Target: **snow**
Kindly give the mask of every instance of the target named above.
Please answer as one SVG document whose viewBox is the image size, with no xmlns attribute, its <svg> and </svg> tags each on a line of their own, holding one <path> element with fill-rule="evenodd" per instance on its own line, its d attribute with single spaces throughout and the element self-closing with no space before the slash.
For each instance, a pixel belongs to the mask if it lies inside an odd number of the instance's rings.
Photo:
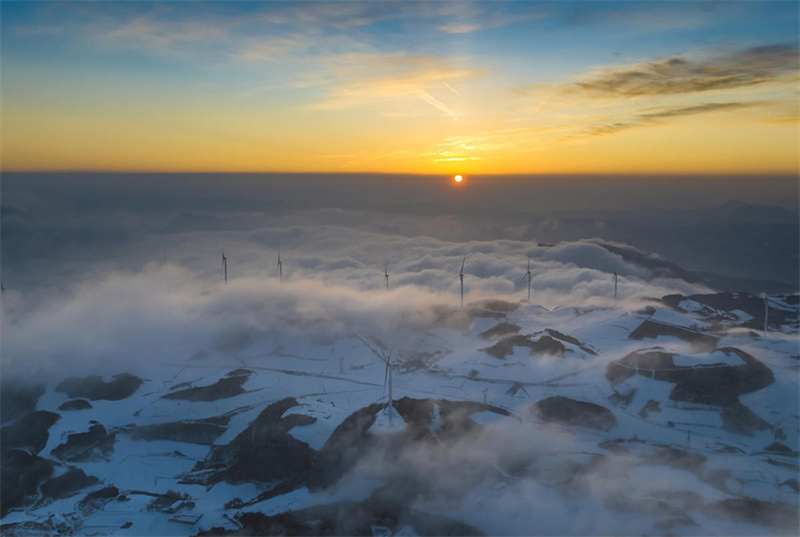
<svg viewBox="0 0 800 537">
<path fill-rule="evenodd" d="M 650 317 L 651 320 L 659 323 L 688 328 L 703 330 L 711 327 L 706 323 L 702 322 L 673 311 L 661 308 L 656 308 L 654 312 Z"/>
<path fill-rule="evenodd" d="M 724 352 L 717 350 L 707 354 L 689 355 L 679 354 L 673 355 L 673 364 L 678 367 L 706 367 L 723 365 L 728 366 L 739 366 L 745 363 L 739 356 L 734 353 Z"/>
<path fill-rule="evenodd" d="M 400 432 L 406 428 L 406 424 L 404 420 L 394 407 L 390 406 L 377 414 L 372 425 L 368 430 L 371 433 L 376 435 L 389 434 Z"/>
<path fill-rule="evenodd" d="M 262 493 L 267 485 L 217 483 L 210 487 L 184 483 L 184 477 L 209 455 L 212 446 L 170 441 L 135 441 L 126 431 L 135 426 L 226 416 L 229 422 L 215 445 L 229 444 L 270 404 L 291 396 L 299 403 L 284 414 L 314 417 L 314 424 L 293 427 L 288 434 L 319 451 L 334 431 L 354 411 L 387 400 L 380 352 L 390 352 L 398 361 L 393 377 L 393 396 L 434 399 L 430 430 L 436 436 L 443 426 L 438 399 L 485 402 L 513 413 L 513 418 L 486 409 L 471 414 L 470 419 L 499 437 L 492 449 L 538 449 L 537 456 L 522 473 L 471 482 L 455 495 L 415 500 L 412 507 L 472 524 L 488 534 L 614 534 L 665 533 L 654 526 L 662 518 L 640 510 L 608 511 L 609 498 L 623 497 L 666 502 L 678 509 L 684 509 L 670 494 L 698 493 L 706 503 L 743 495 L 768 501 L 797 502 L 797 493 L 778 484 L 796 476 L 795 470 L 769 463 L 769 459 L 796 464 L 796 459 L 762 452 L 775 439 L 773 429 L 742 437 L 723 430 L 719 407 L 675 402 L 669 398 L 675 384 L 637 374 L 612 387 L 605 375 L 609 362 L 653 344 L 628 340 L 629 333 L 648 317 L 618 308 L 559 308 L 551 312 L 532 304 L 524 304 L 503 320 L 475 318 L 468 332 L 437 327 L 426 331 L 353 336 L 322 342 L 294 336 L 267 335 L 233 354 L 208 350 L 203 361 L 173 357 L 139 374 L 145 381 L 134 395 L 121 401 L 92 401 L 93 409 L 69 412 L 56 410 L 68 397 L 49 386 L 37 408 L 60 413 L 41 456 L 51 458 L 51 451 L 74 433 L 87 431 L 92 419 L 118 434 L 108 460 L 68 463 L 101 480 L 97 485 L 68 498 L 10 513 L 1 522 L 42 521 L 76 511 L 76 503 L 89 492 L 112 484 L 131 498 L 128 502 L 111 501 L 99 510 L 85 515 L 74 528 L 75 535 L 189 535 L 215 527 L 236 528 L 236 510 L 222 507 L 236 497 L 248 502 Z M 741 403 L 787 437 L 780 442 L 798 451 L 799 376 L 797 370 L 798 334 L 769 333 L 767 337 L 751 337 L 746 330 L 722 327 L 720 347 L 737 347 L 761 360 L 774 371 L 775 381 L 764 389 L 738 396 Z M 530 356 L 527 347 L 518 347 L 502 361 L 480 350 L 492 344 L 477 335 L 503 321 L 519 325 L 521 334 L 541 334 L 548 327 L 573 337 L 599 351 L 595 356 L 576 348 L 564 357 Z M 271 515 L 337 501 L 363 501 L 387 482 L 375 476 L 351 474 L 329 490 L 310 492 L 306 486 L 242 509 Z M 609 432 L 538 423 L 527 410 L 530 404 L 556 394 L 601 405 L 614 414 L 618 424 Z M 254 372 L 243 385 L 246 393 L 211 402 L 162 399 L 176 385 L 207 386 L 239 367 Z M 670 528 L 672 534 L 765 534 L 766 527 L 713 518 L 691 505 L 685 508 L 699 526 Z M 538 478 L 569 464 L 589 465 L 593 455 L 602 455 L 610 473 L 590 473 L 579 479 L 582 494 L 568 495 Z M 745 363 L 733 352 L 694 353 L 689 343 L 674 341 L 660 347 L 673 354 L 675 367 L 739 366 Z M 170 490 L 189 495 L 196 506 L 185 515 L 202 515 L 194 526 L 170 521 L 171 515 L 146 510 L 153 497 L 131 491 L 162 494 Z M 665 448 L 690 451 L 709 459 L 702 473 L 641 463 L 642 458 Z M 408 430 L 402 415 L 391 405 L 378 412 L 367 434 L 392 435 Z M 689 316 L 657 307 L 650 318 L 658 322 L 704 330 L 711 326 Z M 700 475 L 715 469 L 730 473 L 727 492 L 713 486 Z M 404 363 L 425 352 L 432 356 L 426 368 L 406 368 Z M 694 315 L 708 309 L 692 300 L 683 300 L 680 307 Z M 627 453 L 615 454 L 597 444 L 617 440 Z M 406 525 L 394 534 L 415 535 L 414 528 Z M 651 402 L 657 402 L 659 411 L 639 412 Z M 741 454 L 720 452 L 725 445 L 741 450 Z M 746 312 L 727 312 L 746 322 Z M 627 405 L 616 400 L 615 394 L 629 399 Z"/>
</svg>

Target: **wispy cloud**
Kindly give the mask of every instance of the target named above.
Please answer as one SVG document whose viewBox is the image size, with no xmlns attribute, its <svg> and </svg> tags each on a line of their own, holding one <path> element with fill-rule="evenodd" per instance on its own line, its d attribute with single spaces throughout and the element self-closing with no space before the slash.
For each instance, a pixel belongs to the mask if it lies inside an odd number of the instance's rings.
<svg viewBox="0 0 800 537">
<path fill-rule="evenodd" d="M 446 33 L 457 34 L 474 32 L 483 28 L 483 26 L 476 24 L 470 24 L 454 22 L 450 22 L 445 24 L 437 26 L 435 30 L 441 31 Z"/>
<path fill-rule="evenodd" d="M 452 20 L 436 25 L 435 30 L 450 34 L 464 34 L 489 29 L 502 27 L 526 21 L 542 19 L 548 15 L 538 9 L 531 11 L 517 11 L 512 13 L 505 10 L 496 9 L 492 4 L 478 4 L 462 2 L 455 3 L 444 3 L 438 14 Z"/>
<path fill-rule="evenodd" d="M 702 59 L 694 59 L 677 56 L 605 70 L 596 71 L 573 83 L 564 86 L 563 90 L 568 93 L 578 93 L 593 97 L 632 97 L 682 94 L 749 87 L 763 84 L 796 80 L 798 69 L 798 49 L 795 45 L 776 44 L 752 48 Z"/>
<path fill-rule="evenodd" d="M 248 44 L 241 50 L 234 54 L 235 59 L 247 62 L 266 61 L 272 61 L 285 59 L 287 54 L 295 52 L 308 46 L 308 39 L 305 39 L 298 35 L 290 35 L 292 36 L 273 37 L 255 40 Z"/>
<path fill-rule="evenodd" d="M 625 118 L 597 123 L 565 139 L 573 139 L 588 136 L 601 136 L 615 133 L 635 128 L 650 126 L 663 123 L 671 119 L 715 112 L 738 110 L 758 105 L 753 103 L 731 102 L 724 103 L 707 103 L 690 106 L 675 106 L 661 107 L 653 111 L 641 113 Z"/>
<path fill-rule="evenodd" d="M 458 115 L 455 110 L 440 97 L 435 96 L 435 92 L 444 84 L 451 88 L 447 81 L 468 79 L 480 75 L 479 71 L 454 65 L 441 58 L 426 56 L 414 56 L 401 52 L 389 54 L 345 54 L 325 59 L 327 66 L 323 84 L 328 87 L 325 99 L 310 106 L 315 109 L 335 110 L 351 108 L 373 100 L 404 98 L 412 97 L 423 101 L 457 121 Z"/>
</svg>

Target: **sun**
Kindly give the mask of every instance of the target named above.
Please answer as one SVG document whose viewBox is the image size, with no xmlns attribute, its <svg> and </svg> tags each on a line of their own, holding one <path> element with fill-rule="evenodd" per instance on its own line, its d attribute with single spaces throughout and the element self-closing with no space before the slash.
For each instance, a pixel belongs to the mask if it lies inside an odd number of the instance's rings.
<svg viewBox="0 0 800 537">
<path fill-rule="evenodd" d="M 454 176 L 454 181 L 458 183 L 462 182 L 463 180 L 463 179 L 462 175 L 459 174 Z"/>
</svg>

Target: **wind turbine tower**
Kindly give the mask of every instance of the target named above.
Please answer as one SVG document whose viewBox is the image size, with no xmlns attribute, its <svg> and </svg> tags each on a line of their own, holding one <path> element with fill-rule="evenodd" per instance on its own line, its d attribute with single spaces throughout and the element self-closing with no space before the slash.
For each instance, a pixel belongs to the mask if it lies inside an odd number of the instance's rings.
<svg viewBox="0 0 800 537">
<path fill-rule="evenodd" d="M 282 263 L 280 253 L 280 243 L 278 246 L 278 260 L 277 265 L 279 272 L 279 281 L 282 282 Z"/>
<path fill-rule="evenodd" d="M 224 251 L 223 250 L 222 257 L 222 265 L 224 278 L 224 282 L 227 283 L 228 279 L 227 266 L 227 258 L 224 253 Z"/>
<path fill-rule="evenodd" d="M 388 268 L 388 264 L 386 264 L 385 267 L 385 273 L 384 275 L 385 287 L 387 291 L 389 288 L 389 279 Z"/>
<path fill-rule="evenodd" d="M 389 420 L 391 425 L 392 420 L 393 408 L 393 403 L 392 380 L 392 368 L 391 359 L 392 353 L 390 352 L 386 363 L 388 375 L 388 400 L 387 407 L 389 410 Z"/>
<path fill-rule="evenodd" d="M 463 309 L 464 295 L 464 269 L 466 257 L 466 253 L 463 259 L 461 268 L 459 276 L 460 280 L 460 300 L 461 306 Z"/>
<path fill-rule="evenodd" d="M 528 280 L 528 291 L 527 298 L 528 302 L 530 302 L 531 296 L 531 279 L 532 275 L 530 265 L 530 257 L 528 257 L 528 260 L 527 271 L 520 281 L 520 283 L 525 280 L 526 277 Z"/>
</svg>

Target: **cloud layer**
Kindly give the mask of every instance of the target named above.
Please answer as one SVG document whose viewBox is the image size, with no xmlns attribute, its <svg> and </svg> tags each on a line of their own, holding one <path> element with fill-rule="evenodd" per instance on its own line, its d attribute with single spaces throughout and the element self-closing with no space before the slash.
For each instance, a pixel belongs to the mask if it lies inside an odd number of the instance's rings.
<svg viewBox="0 0 800 537">
<path fill-rule="evenodd" d="M 676 56 L 590 73 L 585 78 L 574 83 L 579 91 L 589 96 L 602 97 L 606 96 L 629 97 L 669 95 L 705 92 L 715 90 L 735 89 L 772 83 L 792 84 L 796 81 L 798 70 L 798 49 L 795 45 L 772 44 L 699 59 Z"/>
</svg>

